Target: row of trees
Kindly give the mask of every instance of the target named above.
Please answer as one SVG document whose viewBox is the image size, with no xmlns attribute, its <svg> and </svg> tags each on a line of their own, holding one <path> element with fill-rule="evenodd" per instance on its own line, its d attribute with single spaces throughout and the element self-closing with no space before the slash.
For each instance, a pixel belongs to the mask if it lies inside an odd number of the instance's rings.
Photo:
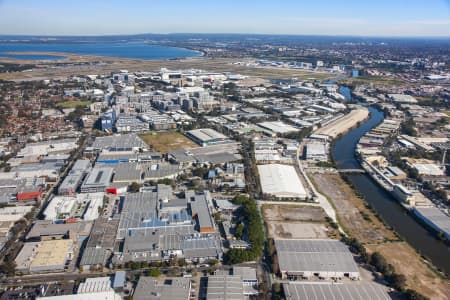
<svg viewBox="0 0 450 300">
<path fill-rule="evenodd" d="M 263 253 L 263 248 L 265 239 L 262 225 L 262 221 L 259 213 L 257 205 L 255 200 L 246 196 L 241 195 L 234 198 L 233 203 L 237 205 L 241 205 L 238 212 L 239 218 L 241 219 L 241 223 L 245 224 L 244 231 L 245 236 L 247 237 L 251 245 L 251 249 L 231 249 L 224 255 L 224 262 L 227 264 L 235 264 L 247 261 L 253 261 L 259 259 Z"/>
<path fill-rule="evenodd" d="M 370 255 L 367 252 L 364 246 L 357 239 L 344 236 L 342 239 L 343 242 L 347 244 L 352 252 L 359 255 L 362 261 L 369 264 L 378 272 L 382 274 L 384 279 L 390 286 L 399 291 L 402 292 L 406 299 L 413 300 L 424 300 L 429 299 L 413 290 L 406 288 L 406 277 L 402 274 L 398 274 L 395 269 L 393 265 L 389 264 L 386 260 L 383 255 L 378 252 L 375 252 Z"/>
</svg>

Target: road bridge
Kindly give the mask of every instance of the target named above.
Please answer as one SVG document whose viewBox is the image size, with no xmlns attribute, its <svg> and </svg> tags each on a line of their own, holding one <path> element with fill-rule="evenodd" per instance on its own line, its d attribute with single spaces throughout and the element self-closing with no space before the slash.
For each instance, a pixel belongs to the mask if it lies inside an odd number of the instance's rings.
<svg viewBox="0 0 450 300">
<path fill-rule="evenodd" d="M 356 169 L 338 169 L 338 172 L 341 173 L 354 173 L 363 174 L 367 172 L 363 169 L 359 169 L 355 168 Z"/>
</svg>

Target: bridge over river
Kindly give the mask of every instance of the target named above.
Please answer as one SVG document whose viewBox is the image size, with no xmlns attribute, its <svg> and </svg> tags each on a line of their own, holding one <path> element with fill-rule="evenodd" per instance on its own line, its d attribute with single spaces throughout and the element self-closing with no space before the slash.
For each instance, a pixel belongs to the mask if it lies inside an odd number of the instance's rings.
<svg viewBox="0 0 450 300">
<path fill-rule="evenodd" d="M 363 169 L 355 168 L 353 169 L 338 169 L 338 172 L 341 173 L 355 174 L 356 173 L 363 174 L 367 172 Z"/>
</svg>

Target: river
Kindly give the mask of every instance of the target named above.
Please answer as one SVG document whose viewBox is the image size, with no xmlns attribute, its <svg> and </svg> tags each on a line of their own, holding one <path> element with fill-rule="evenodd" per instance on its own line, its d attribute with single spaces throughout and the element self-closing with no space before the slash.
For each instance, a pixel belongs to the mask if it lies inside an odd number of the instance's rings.
<svg viewBox="0 0 450 300">
<path fill-rule="evenodd" d="M 420 224 L 410 215 L 406 211 L 393 197 L 376 183 L 367 175 L 348 175 L 349 179 L 359 193 L 360 192 L 364 196 L 366 200 L 385 221 L 389 225 L 413 247 L 421 254 L 429 259 L 438 268 L 449 274 L 450 274 L 450 247 L 438 240 L 426 229 Z M 333 156 L 337 166 L 340 169 L 345 169 L 360 168 L 360 164 L 355 158 L 355 148 L 361 136 L 380 123 L 384 118 L 383 113 L 373 108 L 369 108 L 371 113 L 370 118 L 359 127 L 352 130 L 337 140 L 332 150 Z"/>
</svg>

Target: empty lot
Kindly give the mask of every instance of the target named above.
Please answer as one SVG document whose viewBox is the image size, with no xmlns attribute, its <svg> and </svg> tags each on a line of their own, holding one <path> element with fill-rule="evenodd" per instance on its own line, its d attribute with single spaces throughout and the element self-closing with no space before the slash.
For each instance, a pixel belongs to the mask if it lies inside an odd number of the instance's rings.
<svg viewBox="0 0 450 300">
<path fill-rule="evenodd" d="M 339 221 L 345 230 L 352 236 L 364 243 L 381 243 L 387 240 L 398 240 L 397 236 L 380 221 L 371 210 L 366 207 L 364 201 L 356 196 L 350 186 L 343 181 L 339 174 L 316 173 L 310 175 L 321 193 L 329 198 L 337 211 Z"/>
<path fill-rule="evenodd" d="M 163 153 L 167 153 L 167 152 L 179 149 L 190 149 L 198 146 L 192 141 L 183 135 L 177 132 L 153 132 L 146 134 L 140 136 L 142 139 L 156 151 Z"/>
<path fill-rule="evenodd" d="M 398 273 L 406 275 L 406 282 L 409 287 L 432 299 L 448 299 L 448 295 L 450 295 L 450 287 L 448 281 L 440 278 L 429 268 L 426 265 L 418 254 L 406 242 L 398 242 L 394 243 L 387 243 L 380 245 L 368 245 L 367 249 L 370 254 L 376 251 L 382 254 L 390 264 L 394 266 Z"/>
<path fill-rule="evenodd" d="M 268 232 L 270 238 L 327 238 L 332 230 L 328 225 L 325 218 L 326 216 L 322 208 L 313 206 L 299 205 L 282 205 L 266 204 L 261 207 Z"/>
</svg>

